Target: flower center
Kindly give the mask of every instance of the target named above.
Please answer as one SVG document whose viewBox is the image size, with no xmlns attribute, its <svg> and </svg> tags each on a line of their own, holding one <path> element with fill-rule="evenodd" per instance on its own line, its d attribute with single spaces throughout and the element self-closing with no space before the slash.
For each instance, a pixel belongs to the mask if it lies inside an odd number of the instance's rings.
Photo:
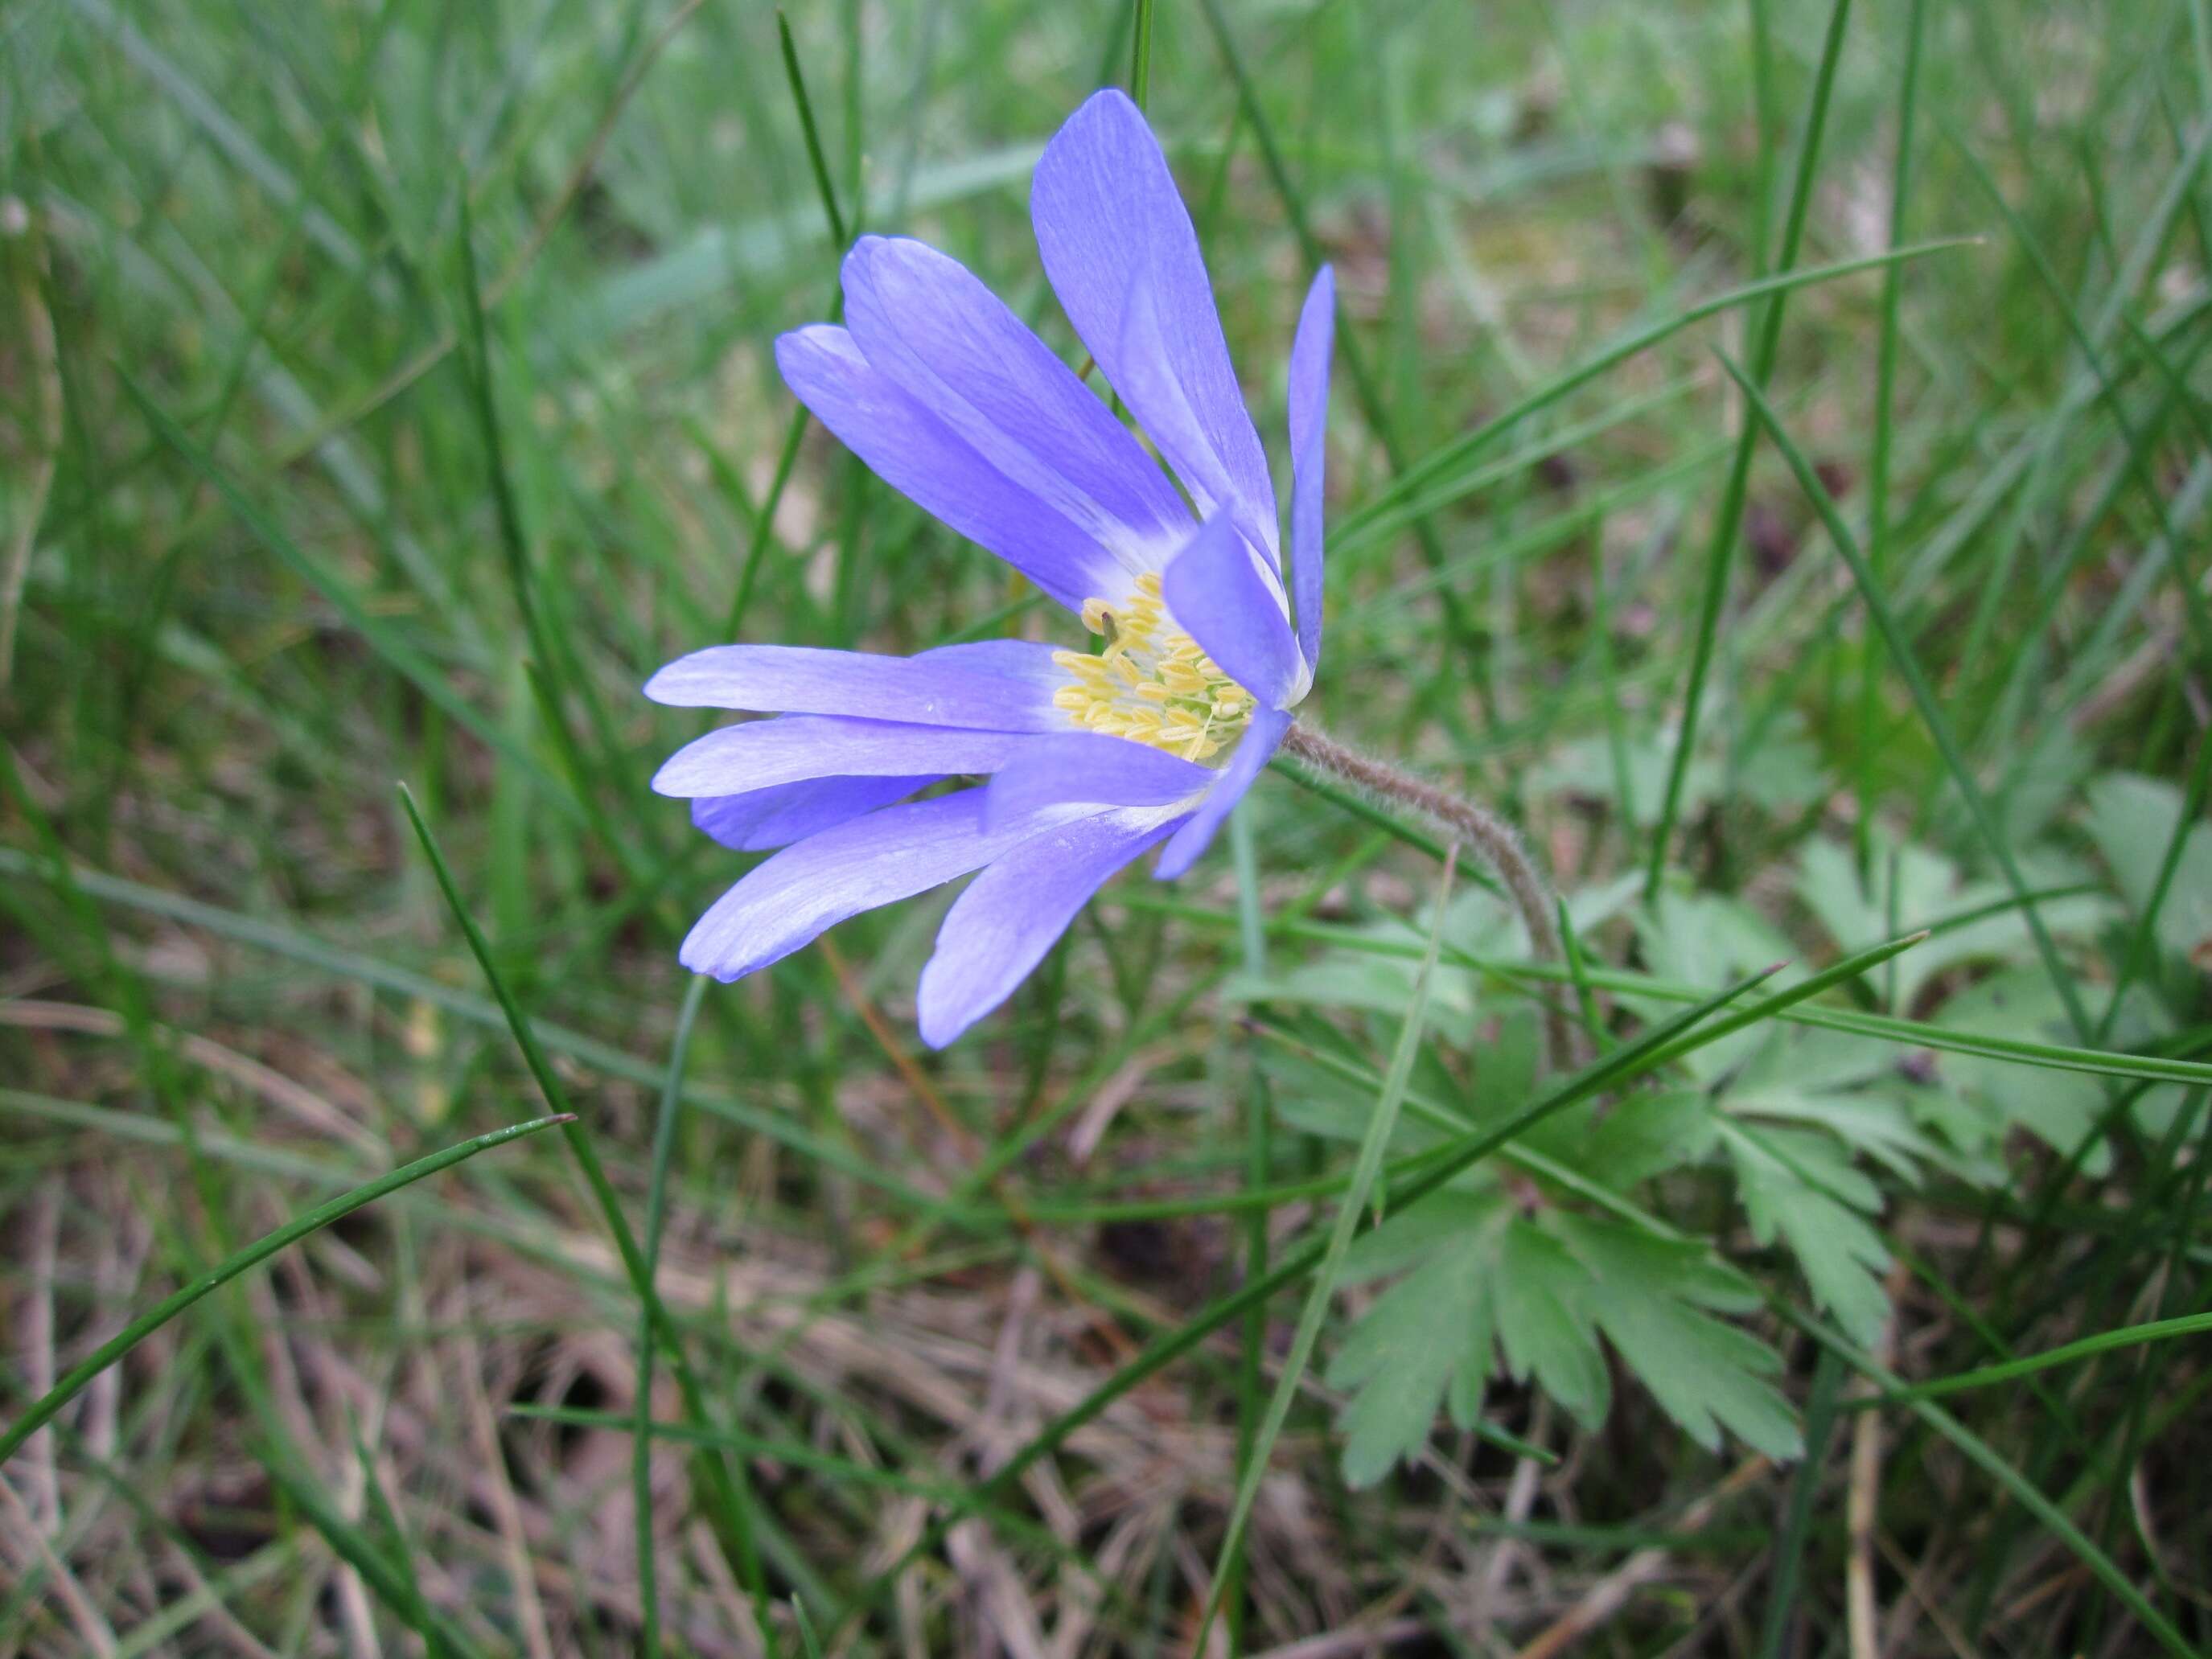
<svg viewBox="0 0 2212 1659">
<path fill-rule="evenodd" d="M 1097 597 L 1085 601 L 1082 614 L 1085 625 L 1108 641 L 1101 653 L 1056 651 L 1052 659 L 1073 681 L 1056 692 L 1053 701 L 1085 729 L 1133 739 L 1196 762 L 1211 758 L 1235 738 L 1249 720 L 1255 700 L 1206 654 L 1188 635 L 1171 627 L 1157 572 L 1139 576 L 1131 597 L 1117 607 Z"/>
</svg>

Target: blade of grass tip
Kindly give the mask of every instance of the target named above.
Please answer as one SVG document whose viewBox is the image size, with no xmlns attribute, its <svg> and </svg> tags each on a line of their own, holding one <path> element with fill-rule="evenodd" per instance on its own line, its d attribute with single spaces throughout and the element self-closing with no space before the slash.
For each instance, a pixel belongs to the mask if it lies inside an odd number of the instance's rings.
<svg viewBox="0 0 2212 1659">
<path fill-rule="evenodd" d="M 2083 1534 L 2062 1509 L 1984 1442 L 1941 1407 L 1923 1399 L 1904 1401 L 1907 1408 L 1993 1480 L 2081 1561 L 2175 1659 L 2201 1659 L 2201 1651 L 2148 1600 L 2115 1562 Z M 1802 1310 L 1776 1303 L 1779 1314 L 1887 1392 L 1901 1394 L 1910 1391 L 1900 1378 Z"/>
<path fill-rule="evenodd" d="M 1109 1406 L 1248 1311 L 1304 1277 L 1322 1260 L 1326 1243 L 1316 1240 L 1293 1252 L 1267 1274 L 1204 1306 L 1181 1327 L 1159 1336 L 1081 1401 L 1045 1425 L 975 1491 L 979 1503 L 994 1499 Z M 1777 972 L 1770 968 L 1700 1000 L 1574 1075 L 1504 1125 L 1424 1155 L 1422 1173 L 1410 1176 L 1403 1192 L 1393 1186 L 1388 1201 L 1401 1210 L 1449 1182 L 1551 1115 L 1648 1071 L 1652 1055 L 1681 1039 L 1713 1014 Z M 866 1584 L 855 1599 L 853 1617 L 872 1606 L 910 1563 L 942 1540 L 950 1522 L 936 1521 Z"/>
<path fill-rule="evenodd" d="M 1873 434 L 1868 477 L 1869 560 L 1878 580 L 1886 580 L 1888 567 L 1890 477 L 1895 416 L 1894 395 L 1899 339 L 1902 265 L 1893 264 L 1885 270 L 1880 305 Z M 1911 163 L 1926 0 L 1911 0 L 1900 90 L 1887 238 L 1893 248 L 1903 234 L 1911 179 Z M 1862 875 L 1870 875 L 1879 717 L 1878 676 L 1874 653 L 1863 652 L 1859 704 L 1857 803 L 1855 834 Z"/>
<path fill-rule="evenodd" d="M 1203 1653 L 1244 1534 L 1260 1483 L 1298 1390 L 1333 1297 L 1346 1254 L 1364 1216 L 1397 1121 L 1424 1032 L 1428 997 L 1441 945 L 1458 849 L 1455 843 L 1448 852 L 1437 892 L 1428 946 L 1414 981 L 1407 1011 L 1383 1085 L 1358 1149 L 1352 1180 L 1341 1199 L 1292 1338 L 1239 1480 L 1193 1651 Z"/>
<path fill-rule="evenodd" d="M 1140 111 L 1146 110 L 1148 102 L 1154 14 L 1154 0 L 1136 0 L 1133 32 L 1130 96 Z"/>
<path fill-rule="evenodd" d="M 823 1650 L 802 1599 L 794 1594 L 789 1603 L 795 1623 L 799 1632 L 803 1650 L 808 1659 L 823 1659 Z"/>
<path fill-rule="evenodd" d="M 2092 1042 L 2095 1030 L 2026 881 L 1920 666 L 1863 553 L 1827 490 L 1756 384 L 1725 353 L 1716 353 L 1726 371 L 1742 390 L 1753 416 L 1747 428 L 1765 428 L 1851 571 L 1864 602 L 1980 835 L 2018 901 L 2042 963 L 2083 1043 Z"/>
<path fill-rule="evenodd" d="M 1516 1457 L 1528 1459 L 1547 1468 L 1557 1468 L 1563 1461 L 1561 1455 L 1550 1449 L 1515 1435 L 1485 1419 L 1478 1419 L 1469 1431 L 1477 1438 L 1496 1446 Z"/>
<path fill-rule="evenodd" d="M 430 863 L 440 890 L 468 943 L 531 1072 L 548 1103 L 560 1111 L 562 1133 L 612 1238 L 634 1292 L 653 1311 L 657 1334 L 667 1347 L 687 1413 L 702 1427 L 708 1426 L 702 1391 L 661 1307 L 641 1249 L 595 1147 L 567 1107 L 564 1090 L 461 896 L 449 866 L 409 789 L 404 782 L 398 787 L 404 808 Z M 749 1504 L 725 1464 L 716 1458 L 707 1462 L 709 1482 L 741 1580 L 751 1595 L 762 1640 L 772 1655 L 778 1652 Z"/>
<path fill-rule="evenodd" d="M 1685 702 L 1647 863 L 1644 891 L 1647 903 L 1657 894 L 1697 735 L 1722 611 L 1725 603 L 1747 495 L 1749 470 L 1757 440 L 1757 423 L 1745 419 L 1709 545 Z M 1774 269 L 1786 272 L 1796 264 L 1850 2 L 1833 0 L 1799 150 L 1792 192 Z M 1762 386 L 1771 377 L 1778 349 L 1786 296 L 1777 294 L 1761 313 L 1753 361 L 1757 379 Z"/>
<path fill-rule="evenodd" d="M 131 1322 L 62 1377 L 0 1436 L 0 1463 L 3 1463 L 37 1430 L 51 1420 L 83 1387 L 161 1326 L 214 1291 L 301 1238 L 386 1195 L 485 1152 L 573 1119 L 570 1114 L 556 1113 L 487 1133 L 413 1162 L 320 1205 L 267 1234 L 198 1276 Z"/>
<path fill-rule="evenodd" d="M 1677 1058 L 1691 1047 L 1700 1046 L 1778 1015 L 1782 1011 L 1837 985 L 1844 983 L 1887 963 L 1930 937 L 1929 930 L 1924 929 L 1848 956 L 1802 981 L 1721 1020 L 1696 1034 L 1696 1042 L 1686 1041 L 1658 1055 L 1660 1063 Z"/>
<path fill-rule="evenodd" d="M 2101 1333 L 2033 1354 L 1924 1382 L 1907 1384 L 1850 1401 L 1844 1409 L 1854 1411 L 1929 1400 L 1995 1385 L 2117 1349 L 2141 1346 L 2212 1331 L 2212 1313 L 2199 1313 L 2144 1323 Z"/>
<path fill-rule="evenodd" d="M 805 84 L 787 16 L 780 6 L 776 14 L 780 47 L 786 76 L 796 106 L 809 158 L 833 246 L 842 251 L 848 240 L 843 216 L 840 211 L 811 103 Z"/>
<path fill-rule="evenodd" d="M 634 1425 L 633 1480 L 636 1528 L 636 1560 L 641 1613 L 641 1650 L 647 1659 L 657 1659 L 661 1650 L 656 1547 L 650 1483 L 651 1407 L 656 1346 L 656 1320 L 653 1302 L 641 1298 Z M 657 1269 L 665 1215 L 666 1178 L 682 1109 L 682 1082 L 694 1024 L 709 981 L 703 975 L 693 975 L 680 1009 L 653 1134 L 641 1247 L 647 1283 L 657 1291 Z"/>
</svg>

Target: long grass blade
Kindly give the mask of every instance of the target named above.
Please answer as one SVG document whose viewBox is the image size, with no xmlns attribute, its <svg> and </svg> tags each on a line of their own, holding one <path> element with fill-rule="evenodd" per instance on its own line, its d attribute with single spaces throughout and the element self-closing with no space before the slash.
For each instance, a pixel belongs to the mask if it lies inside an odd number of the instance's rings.
<svg viewBox="0 0 2212 1659">
<path fill-rule="evenodd" d="M 1709 544 L 1685 698 L 1656 824 L 1651 833 L 1644 887 L 1647 902 L 1656 896 L 1696 743 L 1705 694 L 1747 496 L 1749 471 L 1758 428 L 1746 419 Z M 1851 0 L 1833 0 L 1799 150 L 1792 193 L 1775 268 L 1786 272 L 1796 264 Z M 1762 386 L 1771 376 L 1778 350 L 1785 297 L 1778 294 L 1762 311 L 1753 359 L 1753 376 Z"/>
<path fill-rule="evenodd" d="M 1416 975 L 1388 1072 L 1360 1143 L 1351 1180 L 1340 1200 L 1273 1393 L 1258 1427 L 1231 1508 L 1212 1577 L 1213 1587 L 1201 1616 L 1194 1650 L 1203 1652 L 1235 1559 L 1273 1447 L 1293 1404 L 1335 1291 L 1337 1279 L 1354 1234 L 1358 1230 L 1395 1126 L 1425 1030 L 1429 993 L 1442 939 L 1458 849 L 1449 852 L 1436 893 L 1428 948 Z"/>
</svg>

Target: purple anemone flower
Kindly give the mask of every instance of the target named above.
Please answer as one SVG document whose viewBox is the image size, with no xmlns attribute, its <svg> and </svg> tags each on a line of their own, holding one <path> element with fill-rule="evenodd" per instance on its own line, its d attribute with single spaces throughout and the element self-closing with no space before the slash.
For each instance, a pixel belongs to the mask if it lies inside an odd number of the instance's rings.
<svg viewBox="0 0 2212 1659">
<path fill-rule="evenodd" d="M 1324 428 L 1333 329 L 1334 277 L 1322 270 L 1304 302 L 1289 365 L 1291 574 L 1285 579 L 1268 463 L 1237 384 L 1194 232 L 1158 144 L 1133 103 L 1110 89 L 1092 96 L 1052 139 L 1032 180 L 1031 216 L 1046 273 L 1083 343 L 1180 482 L 1180 492 L 1105 403 L 975 276 L 954 260 L 914 240 L 862 237 L 843 261 L 847 325 L 811 325 L 778 339 L 777 362 L 795 396 L 889 484 L 1027 576 L 1103 641 L 1087 652 L 1016 640 L 952 646 L 903 657 L 774 645 L 712 647 L 670 663 L 644 689 L 657 702 L 775 714 L 714 731 L 674 754 L 653 780 L 659 793 L 690 799 L 697 827 L 734 850 L 781 849 L 723 894 L 684 941 L 684 965 L 729 981 L 778 961 L 845 918 L 980 871 L 946 915 L 918 989 L 921 1035 L 941 1048 L 1006 999 L 1107 878 L 1155 845 L 1163 879 L 1187 872 L 1277 748 L 1313 681 L 1321 641 Z M 908 802 L 928 784 L 972 775 L 987 784 Z"/>
</svg>

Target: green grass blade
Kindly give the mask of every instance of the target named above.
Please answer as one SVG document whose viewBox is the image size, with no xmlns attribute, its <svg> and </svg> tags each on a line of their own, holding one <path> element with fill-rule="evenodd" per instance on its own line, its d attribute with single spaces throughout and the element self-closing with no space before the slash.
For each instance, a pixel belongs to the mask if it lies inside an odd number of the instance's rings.
<svg viewBox="0 0 2212 1659">
<path fill-rule="evenodd" d="M 1883 1393 L 1850 1401 L 1844 1409 L 1855 1411 L 1919 1401 L 1984 1388 L 2112 1351 L 2212 1331 L 2212 1313 L 2178 1316 L 2103 1332 L 2043 1352 L 1924 1382 L 1899 1385 Z"/>
<path fill-rule="evenodd" d="M 1884 270 L 1877 345 L 1873 433 L 1868 476 L 1869 562 L 1878 583 L 1886 583 L 1889 568 L 1891 472 L 1897 419 L 1895 389 L 1899 356 L 1903 266 L 1893 264 Z M 1926 0 L 1911 0 L 1899 93 L 1887 234 L 1892 247 L 1902 240 L 1912 181 L 1912 155 Z M 1878 676 L 1874 654 L 1869 651 L 1862 663 L 1859 708 L 1856 842 L 1862 871 L 1869 869 L 1875 811 Z"/>
<path fill-rule="evenodd" d="M 672 1340 L 672 1324 L 666 1320 L 635 1234 L 625 1216 L 597 1150 L 566 1103 L 566 1092 L 461 896 L 447 865 L 410 790 L 403 784 L 398 787 L 404 808 L 433 868 L 438 886 L 493 992 L 519 1048 L 545 1098 L 559 1113 L 564 1139 L 595 1200 L 633 1290 L 665 1342 L 688 1412 L 703 1425 L 707 1420 L 702 1393 L 688 1359 Z M 777 1649 L 750 1508 L 740 1486 L 719 1460 L 708 1460 L 719 1516 L 727 1531 L 741 1579 L 751 1595 L 760 1635 L 773 1654 Z"/>
<path fill-rule="evenodd" d="M 1766 429 L 1849 568 L 1869 610 L 1984 843 L 2017 898 L 2039 955 L 2078 1036 L 2087 1044 L 2095 1031 L 2011 848 L 1994 816 L 1905 634 L 1856 541 L 1808 459 L 1787 432 L 1759 386 L 1724 354 L 1716 354 L 1744 393 L 1755 418 L 1749 425 Z"/>
<path fill-rule="evenodd" d="M 651 1494 L 649 1428 L 657 1340 L 655 1310 L 650 1299 L 641 1303 L 636 1362 L 639 1377 L 635 1393 L 632 1468 L 636 1558 L 641 1614 L 641 1648 L 647 1659 L 657 1659 L 660 1652 L 660 1615 L 654 1508 Z M 686 991 L 672 1043 L 667 1079 L 661 1093 L 653 1134 L 641 1247 L 646 1282 L 657 1291 L 657 1270 L 665 1216 L 666 1182 L 682 1109 L 682 1081 L 693 1027 L 709 981 L 704 975 L 694 975 Z"/>
<path fill-rule="evenodd" d="M 1334 1292 L 1345 1255 L 1362 1221 L 1401 1107 L 1425 1029 L 1429 992 L 1441 945 L 1456 857 L 1455 847 L 1447 856 L 1436 896 L 1428 948 L 1416 975 L 1388 1072 L 1358 1149 L 1352 1179 L 1337 1209 L 1273 1393 L 1255 1435 L 1232 1502 L 1194 1650 L 1203 1652 L 1273 1448 L 1295 1400 Z"/>
<path fill-rule="evenodd" d="M 1656 896 L 1680 805 L 1682 791 L 1695 749 L 1705 693 L 1747 496 L 1750 465 L 1757 438 L 1757 423 L 1746 419 L 1709 545 L 1685 699 L 1658 817 L 1651 838 L 1644 886 L 1647 902 Z M 1833 0 L 1799 152 L 1797 167 L 1776 269 L 1785 272 L 1796 265 L 1851 0 Z M 1754 377 L 1762 386 L 1771 377 L 1779 344 L 1785 297 L 1778 294 L 1762 312 L 1753 361 Z"/>
<path fill-rule="evenodd" d="M 787 79 L 799 116 L 807 153 L 834 248 L 842 252 L 849 240 L 846 223 L 840 209 L 787 17 L 780 6 L 776 14 L 780 50 Z"/>
<path fill-rule="evenodd" d="M 1132 57 L 1130 82 L 1130 97 L 1140 110 L 1146 109 L 1149 102 L 1155 0 L 1135 0 L 1132 40 Z"/>
</svg>

